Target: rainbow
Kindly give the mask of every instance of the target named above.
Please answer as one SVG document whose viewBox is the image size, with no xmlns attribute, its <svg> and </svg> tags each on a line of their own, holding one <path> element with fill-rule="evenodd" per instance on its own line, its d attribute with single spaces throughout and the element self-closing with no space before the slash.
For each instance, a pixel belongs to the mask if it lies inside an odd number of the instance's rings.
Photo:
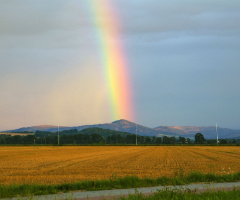
<svg viewBox="0 0 240 200">
<path fill-rule="evenodd" d="M 130 73 L 128 67 L 127 59 L 122 46 L 120 39 L 121 30 L 119 21 L 113 6 L 111 5 L 111 1 L 88 0 L 91 2 L 91 11 L 94 17 L 94 22 L 97 29 L 98 34 L 97 34 L 102 60 L 102 64 L 104 67 L 104 73 L 106 77 L 106 83 L 108 88 L 111 107 L 112 119 L 114 120 L 119 119 L 123 119 L 134 120 L 133 103 L 131 85 L 129 75 Z"/>
</svg>

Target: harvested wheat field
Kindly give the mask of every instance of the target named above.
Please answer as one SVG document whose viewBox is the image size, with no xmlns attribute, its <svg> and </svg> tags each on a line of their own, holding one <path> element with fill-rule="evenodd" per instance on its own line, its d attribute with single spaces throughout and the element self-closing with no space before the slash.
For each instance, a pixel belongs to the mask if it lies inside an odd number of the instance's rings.
<svg viewBox="0 0 240 200">
<path fill-rule="evenodd" d="M 49 147 L 36 147 L 0 147 L 0 184 L 20 184 L 25 183 L 48 184 L 53 184 L 71 182 L 76 182 L 82 180 L 108 179 L 112 176 L 119 176 L 136 175 L 140 177 L 151 177 L 174 176 L 180 171 L 186 174 L 191 171 L 197 171 L 205 173 L 215 173 L 222 174 L 235 173 L 240 171 L 240 147 L 225 147 L 183 146 L 119 146 L 82 146 L 70 147 L 66 146 L 60 147 L 53 146 Z"/>
</svg>

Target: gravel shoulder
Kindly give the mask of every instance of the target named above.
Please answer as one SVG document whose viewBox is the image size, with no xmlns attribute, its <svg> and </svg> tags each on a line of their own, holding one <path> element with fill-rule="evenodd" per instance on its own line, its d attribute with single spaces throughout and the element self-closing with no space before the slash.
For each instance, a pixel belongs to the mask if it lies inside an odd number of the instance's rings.
<svg viewBox="0 0 240 200">
<path fill-rule="evenodd" d="M 87 199 L 89 200 L 110 199 L 114 199 L 120 196 L 126 196 L 130 194 L 141 193 L 147 195 L 157 192 L 160 190 L 167 190 L 184 191 L 188 190 L 195 191 L 199 193 L 203 191 L 212 190 L 232 190 L 233 188 L 240 187 L 240 182 L 232 182 L 228 183 L 201 183 L 185 185 L 175 186 L 165 186 L 145 187 L 141 188 L 121 189 L 108 190 L 94 191 L 73 191 L 68 193 L 64 193 L 48 195 L 35 196 L 27 197 L 20 197 L 10 198 L 0 199 L 3 200 L 57 200 L 62 200 L 66 199 L 71 200 L 69 199 L 83 200 Z"/>
</svg>

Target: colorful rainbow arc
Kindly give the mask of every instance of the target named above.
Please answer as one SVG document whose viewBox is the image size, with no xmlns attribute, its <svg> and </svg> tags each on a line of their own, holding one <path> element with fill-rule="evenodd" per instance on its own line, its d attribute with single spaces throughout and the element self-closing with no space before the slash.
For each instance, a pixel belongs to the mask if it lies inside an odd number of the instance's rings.
<svg viewBox="0 0 240 200">
<path fill-rule="evenodd" d="M 129 77 L 129 73 L 126 56 L 125 56 L 120 39 L 120 24 L 112 5 L 110 5 L 111 1 L 106 1 L 90 0 L 92 5 L 91 4 L 91 9 L 94 15 L 94 19 L 98 32 L 99 44 L 101 49 L 102 57 L 108 88 L 110 95 L 110 99 L 112 114 L 113 119 L 120 119 L 122 118 L 130 120 L 134 120 L 134 115 L 132 101 L 133 103 L 131 85 Z"/>
</svg>

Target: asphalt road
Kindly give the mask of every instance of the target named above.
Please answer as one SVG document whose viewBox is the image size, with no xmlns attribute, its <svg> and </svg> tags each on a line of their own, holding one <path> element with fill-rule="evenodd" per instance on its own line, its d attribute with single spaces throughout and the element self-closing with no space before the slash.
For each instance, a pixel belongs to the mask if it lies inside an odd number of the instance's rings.
<svg viewBox="0 0 240 200">
<path fill-rule="evenodd" d="M 185 185 L 175 186 L 164 186 L 146 187 L 142 188 L 120 189 L 109 190 L 93 191 L 75 191 L 67 193 L 54 194 L 50 195 L 46 195 L 27 197 L 17 197 L 13 198 L 1 199 L 0 200 L 50 200 L 62 200 L 69 199 L 67 200 L 74 199 L 78 200 L 89 199 L 114 199 L 114 197 L 122 196 L 126 196 L 130 194 L 140 193 L 147 194 L 151 194 L 159 191 L 160 190 L 167 190 L 165 189 L 178 191 L 181 190 L 183 191 L 188 190 L 192 190 L 198 192 L 215 189 L 216 190 L 220 190 L 218 189 L 225 190 L 229 190 L 235 187 L 240 187 L 240 182 L 232 182 L 228 183 L 202 183 Z"/>
</svg>

